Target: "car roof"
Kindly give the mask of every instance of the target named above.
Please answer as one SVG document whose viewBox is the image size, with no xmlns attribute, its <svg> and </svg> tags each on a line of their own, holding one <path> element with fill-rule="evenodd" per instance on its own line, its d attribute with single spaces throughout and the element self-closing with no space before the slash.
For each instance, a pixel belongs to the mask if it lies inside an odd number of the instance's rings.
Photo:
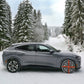
<svg viewBox="0 0 84 84">
<path fill-rule="evenodd" d="M 24 42 L 20 43 L 16 43 L 12 44 L 12 48 L 14 46 L 19 46 L 32 44 L 44 44 L 46 43 L 34 42 Z"/>
</svg>

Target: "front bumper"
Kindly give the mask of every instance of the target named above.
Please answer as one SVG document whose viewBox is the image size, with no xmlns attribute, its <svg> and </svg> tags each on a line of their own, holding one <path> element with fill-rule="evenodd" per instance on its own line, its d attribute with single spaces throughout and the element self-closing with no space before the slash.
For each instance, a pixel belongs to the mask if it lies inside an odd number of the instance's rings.
<svg viewBox="0 0 84 84">
<path fill-rule="evenodd" d="M 78 57 L 76 60 L 76 69 L 80 69 L 81 67 L 81 57 Z"/>
</svg>

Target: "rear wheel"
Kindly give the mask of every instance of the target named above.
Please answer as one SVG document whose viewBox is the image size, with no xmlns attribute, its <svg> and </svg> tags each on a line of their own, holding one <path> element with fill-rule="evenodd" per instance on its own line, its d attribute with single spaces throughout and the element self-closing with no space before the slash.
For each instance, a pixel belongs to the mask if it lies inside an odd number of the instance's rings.
<svg viewBox="0 0 84 84">
<path fill-rule="evenodd" d="M 20 70 L 20 64 L 17 60 L 13 59 L 11 61 L 10 59 L 7 63 L 7 70 L 12 73 L 14 73 Z"/>
<path fill-rule="evenodd" d="M 63 72 L 70 73 L 74 72 L 75 70 L 75 65 L 74 61 L 73 61 L 69 59 L 66 59 L 68 60 L 64 60 L 62 63 L 62 66 L 61 67 Z"/>
</svg>

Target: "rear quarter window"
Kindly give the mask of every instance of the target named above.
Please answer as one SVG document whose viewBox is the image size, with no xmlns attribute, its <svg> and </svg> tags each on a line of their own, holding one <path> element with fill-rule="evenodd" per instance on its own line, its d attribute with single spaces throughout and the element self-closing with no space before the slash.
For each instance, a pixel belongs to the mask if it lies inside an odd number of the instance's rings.
<svg viewBox="0 0 84 84">
<path fill-rule="evenodd" d="M 24 45 L 22 46 L 16 47 L 16 49 L 29 51 L 35 51 L 35 46 L 33 45 Z"/>
</svg>

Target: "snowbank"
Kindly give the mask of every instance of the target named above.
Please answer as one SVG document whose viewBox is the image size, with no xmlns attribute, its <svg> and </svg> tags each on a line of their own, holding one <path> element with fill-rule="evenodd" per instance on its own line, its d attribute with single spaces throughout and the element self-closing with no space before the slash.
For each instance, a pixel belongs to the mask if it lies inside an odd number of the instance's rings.
<svg viewBox="0 0 84 84">
<path fill-rule="evenodd" d="M 56 37 L 51 38 L 53 37 L 50 37 L 48 41 L 44 42 L 56 48 L 57 49 L 59 49 L 63 51 L 67 51 L 67 46 L 65 42 L 65 39 L 63 35 L 60 35 Z"/>
</svg>

